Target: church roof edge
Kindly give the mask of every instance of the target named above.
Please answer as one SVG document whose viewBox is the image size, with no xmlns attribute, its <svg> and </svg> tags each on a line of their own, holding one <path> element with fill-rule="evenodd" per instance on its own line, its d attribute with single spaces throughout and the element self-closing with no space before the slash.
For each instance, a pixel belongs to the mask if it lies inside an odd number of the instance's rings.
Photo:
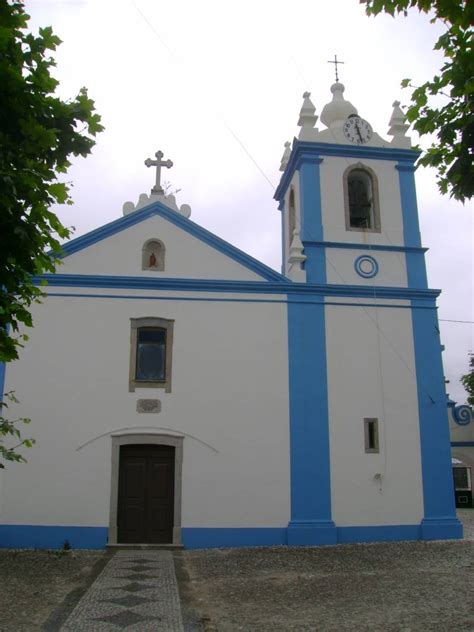
<svg viewBox="0 0 474 632">
<path fill-rule="evenodd" d="M 267 281 L 279 282 L 288 281 L 285 277 L 274 270 L 223 239 L 215 235 L 182 215 L 159 202 L 154 202 L 139 210 L 124 216 L 89 232 L 62 245 L 62 258 L 77 252 L 151 217 L 156 214 L 169 221 L 186 232 L 261 276 Z"/>
</svg>

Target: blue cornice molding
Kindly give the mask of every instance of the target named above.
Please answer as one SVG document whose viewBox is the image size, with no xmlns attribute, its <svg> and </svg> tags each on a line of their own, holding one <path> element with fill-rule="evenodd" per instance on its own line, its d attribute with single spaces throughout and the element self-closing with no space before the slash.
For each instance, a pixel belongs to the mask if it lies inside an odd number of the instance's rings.
<svg viewBox="0 0 474 632">
<path fill-rule="evenodd" d="M 428 251 L 428 248 L 420 247 L 411 247 L 390 245 L 349 242 L 316 241 L 306 240 L 302 242 L 304 246 L 318 246 L 322 248 L 348 249 L 359 250 L 371 250 L 393 252 L 413 252 L 424 253 Z"/>
<path fill-rule="evenodd" d="M 67 274 L 47 274 L 34 277 L 34 283 L 39 284 L 44 281 L 51 287 L 79 287 L 121 289 L 194 291 L 205 292 L 215 292 L 304 295 L 311 301 L 311 297 L 332 296 L 380 299 L 413 300 L 421 301 L 422 305 L 426 302 L 434 303 L 435 299 L 439 296 L 440 290 L 364 285 L 310 284 L 293 282 L 287 279 L 278 282 L 207 279 L 130 276 L 82 275 Z"/>
<path fill-rule="evenodd" d="M 421 152 L 417 150 L 392 147 L 357 146 L 341 144 L 300 141 L 294 138 L 292 152 L 287 166 L 276 189 L 274 197 L 277 201 L 281 201 L 287 189 L 295 171 L 299 169 L 302 162 L 321 162 L 324 156 L 352 158 L 360 160 L 368 159 L 385 160 L 400 163 L 397 167 L 401 170 L 415 170 L 414 164 Z"/>
<path fill-rule="evenodd" d="M 68 242 L 62 246 L 62 258 L 73 254 L 109 237 L 154 216 L 159 216 L 218 251 L 227 256 L 268 281 L 279 282 L 285 282 L 287 278 L 219 237 L 159 202 L 154 202 L 139 210 L 129 214 Z"/>
</svg>

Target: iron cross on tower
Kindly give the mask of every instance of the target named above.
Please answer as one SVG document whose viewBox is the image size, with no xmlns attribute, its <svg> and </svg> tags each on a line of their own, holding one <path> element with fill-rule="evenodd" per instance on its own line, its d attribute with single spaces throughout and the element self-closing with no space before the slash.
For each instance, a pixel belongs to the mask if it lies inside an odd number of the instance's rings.
<svg viewBox="0 0 474 632">
<path fill-rule="evenodd" d="M 156 161 L 149 158 L 145 159 L 145 165 L 148 167 L 152 166 L 156 166 L 156 179 L 155 186 L 151 189 L 152 194 L 164 194 L 164 190 L 162 187 L 160 182 L 161 178 L 161 167 L 171 168 L 173 166 L 173 162 L 170 160 L 163 161 L 162 159 L 164 155 L 160 150 L 155 153 Z"/>
<path fill-rule="evenodd" d="M 331 63 L 335 64 L 335 72 L 336 84 L 339 80 L 338 74 L 338 70 L 337 68 L 338 64 L 343 64 L 346 62 L 338 61 L 337 59 L 337 55 L 334 55 L 334 61 L 329 61 L 326 63 Z"/>
</svg>

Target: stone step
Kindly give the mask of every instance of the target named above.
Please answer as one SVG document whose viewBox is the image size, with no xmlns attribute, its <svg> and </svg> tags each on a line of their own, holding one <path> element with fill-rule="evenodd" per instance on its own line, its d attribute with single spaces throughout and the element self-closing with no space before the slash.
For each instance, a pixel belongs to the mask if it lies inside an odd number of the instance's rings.
<svg viewBox="0 0 474 632">
<path fill-rule="evenodd" d="M 105 548 L 109 551 L 128 550 L 158 550 L 165 551 L 180 550 L 184 549 L 184 545 L 180 544 L 173 544 L 169 543 L 161 544 L 151 544 L 129 543 L 124 544 L 107 544 Z"/>
</svg>

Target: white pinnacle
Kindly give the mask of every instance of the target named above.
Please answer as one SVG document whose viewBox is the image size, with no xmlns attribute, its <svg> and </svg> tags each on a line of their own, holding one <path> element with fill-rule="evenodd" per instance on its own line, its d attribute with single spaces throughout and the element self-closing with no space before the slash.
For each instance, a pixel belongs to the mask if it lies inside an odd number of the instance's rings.
<svg viewBox="0 0 474 632">
<path fill-rule="evenodd" d="M 304 92 L 303 97 L 304 101 L 300 111 L 300 114 L 298 122 L 298 126 L 303 127 L 308 127 L 313 128 L 318 118 L 315 114 L 316 109 L 310 98 L 311 94 L 310 92 Z"/>
<path fill-rule="evenodd" d="M 393 136 L 392 144 L 402 147 L 411 147 L 411 139 L 406 136 L 406 132 L 410 126 L 406 123 L 406 118 L 404 113 L 400 107 L 400 101 L 393 101 L 393 110 L 391 118 L 389 122 L 389 126 L 388 134 Z"/>
<path fill-rule="evenodd" d="M 301 140 L 313 140 L 318 131 L 315 127 L 318 117 L 315 113 L 316 109 L 310 98 L 311 92 L 303 92 L 303 104 L 301 108 L 298 122 L 298 126 L 302 128 L 300 131 L 298 138 Z"/>
<path fill-rule="evenodd" d="M 284 145 L 285 149 L 281 159 L 280 169 L 279 170 L 284 172 L 288 164 L 291 153 L 291 144 L 288 140 Z"/>
</svg>

